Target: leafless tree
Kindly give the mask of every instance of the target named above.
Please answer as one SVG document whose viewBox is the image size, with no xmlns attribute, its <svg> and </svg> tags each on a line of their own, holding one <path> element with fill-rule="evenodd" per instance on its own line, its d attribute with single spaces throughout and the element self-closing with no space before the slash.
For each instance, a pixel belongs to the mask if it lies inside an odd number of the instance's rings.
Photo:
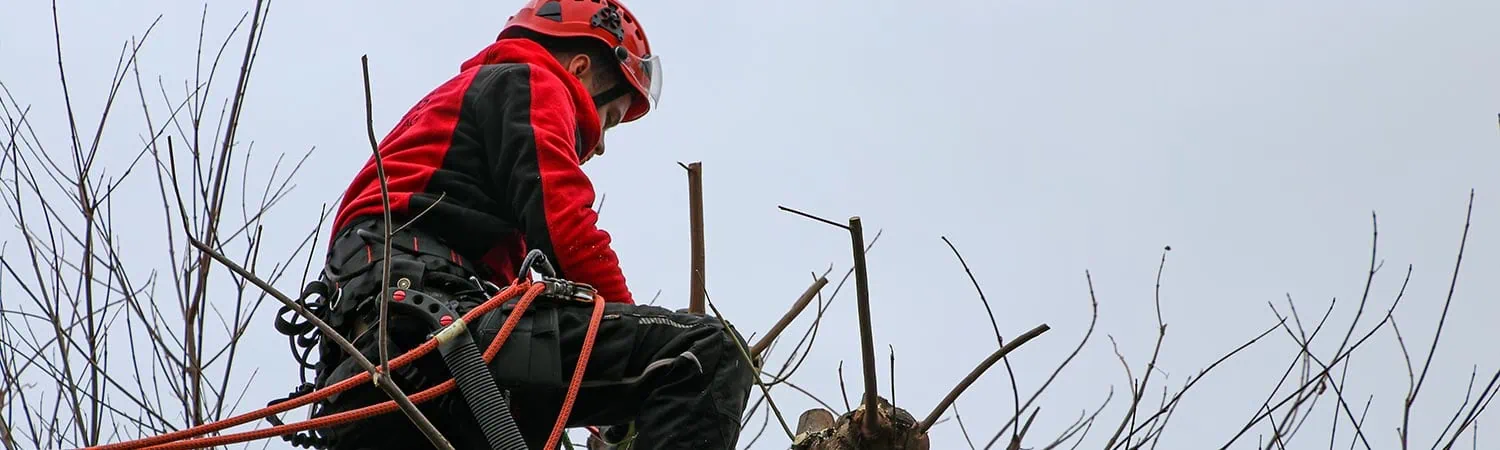
<svg viewBox="0 0 1500 450">
<path fill-rule="evenodd" d="M 328 208 L 312 224 L 306 211 L 295 211 L 309 229 L 289 248 L 266 248 L 266 220 L 289 193 L 310 152 L 266 155 L 255 151 L 253 141 L 240 138 L 239 116 L 250 96 L 253 70 L 271 2 L 256 1 L 231 29 L 217 33 L 207 28 L 208 8 L 200 16 L 195 71 L 185 79 L 144 73 L 136 55 L 151 40 L 156 21 L 122 45 L 103 106 L 92 112 L 76 109 L 63 44 L 63 18 L 52 16 L 58 90 L 50 94 L 12 92 L 0 79 L 0 191 L 11 229 L 0 251 L 0 442 L 5 449 L 85 447 L 164 434 L 215 421 L 243 411 L 246 390 L 257 370 L 237 363 L 246 331 L 264 322 L 266 300 L 287 301 L 266 287 L 311 272 Z M 741 351 L 758 369 L 755 399 L 744 417 L 746 446 L 780 431 L 795 449 L 925 448 L 929 431 L 960 434 L 970 447 L 1155 449 L 1190 390 L 1219 366 L 1246 349 L 1284 335 L 1294 344 L 1285 348 L 1286 369 L 1254 411 L 1212 411 L 1217 417 L 1244 417 L 1244 425 L 1222 441 L 1193 444 L 1284 449 L 1297 439 L 1321 446 L 1323 440 L 1302 433 L 1310 421 L 1327 420 L 1329 448 L 1454 448 L 1464 439 L 1477 443 L 1476 423 L 1500 391 L 1500 372 L 1470 372 L 1468 394 L 1458 406 L 1417 401 L 1427 381 L 1460 379 L 1431 371 L 1459 278 L 1470 224 L 1466 218 L 1447 296 L 1428 340 L 1409 341 L 1397 324 L 1397 307 L 1406 295 L 1406 283 L 1385 302 L 1370 288 L 1381 267 L 1375 231 L 1365 285 L 1348 323 L 1333 321 L 1340 304 L 1331 301 L 1316 322 L 1301 313 L 1291 297 L 1269 304 L 1266 328 L 1174 386 L 1159 365 L 1168 333 L 1160 291 L 1170 248 L 1164 249 L 1157 269 L 1153 350 L 1142 367 L 1115 348 L 1128 384 L 1110 388 L 1098 406 L 1085 409 L 1062 431 L 1032 428 L 1045 413 L 1035 402 L 1095 339 L 1099 302 L 1089 272 L 1082 275 L 1092 316 L 1077 345 L 1051 367 L 1012 366 L 1009 355 L 1033 339 L 1053 338 L 1046 324 L 1007 337 L 994 320 L 994 309 L 955 243 L 945 238 L 991 320 L 997 348 L 922 417 L 895 405 L 896 379 L 887 380 L 891 398 L 878 395 L 864 266 L 882 233 L 866 240 L 857 217 L 846 224 L 783 208 L 850 233 L 853 259 L 843 276 L 828 290 L 833 267 L 812 275 L 811 284 L 783 318 Z M 865 388 L 851 400 L 839 368 L 841 402 L 824 401 L 834 393 L 810 391 L 798 379 L 836 375 L 799 371 L 815 347 L 828 310 L 851 279 L 860 311 L 861 349 L 856 385 Z M 1374 394 L 1349 392 L 1350 359 L 1374 337 L 1388 333 L 1397 343 L 1409 377 L 1396 432 L 1365 429 Z M 1006 368 L 1010 396 L 1002 423 L 964 422 L 956 405 L 964 391 L 1000 363 Z M 708 294 L 702 264 L 702 165 L 689 165 L 693 237 L 692 308 L 720 314 Z M 1450 417 L 1433 442 L 1412 442 L 1412 415 Z M 793 418 L 775 400 L 784 395 L 806 396 L 822 406 Z M 817 305 L 790 351 L 781 352 L 782 335 L 807 307 Z M 34 102 L 59 102 L 67 115 L 44 119 L 31 112 Z M 1045 381 L 1023 387 L 1014 372 L 1051 369 Z M 55 139 L 38 130 L 67 129 L 66 138 Z M 950 416 L 957 427 L 938 429 Z M 982 445 L 970 437 L 992 436 Z"/>
<path fill-rule="evenodd" d="M 1268 302 L 1272 319 L 1266 329 L 1211 363 L 1176 387 L 1152 382 L 1156 375 L 1166 375 L 1158 365 L 1169 327 L 1162 315 L 1161 285 L 1170 247 L 1164 248 L 1158 268 L 1152 305 L 1156 313 L 1156 339 L 1145 367 L 1133 367 L 1115 344 L 1114 349 L 1128 379 L 1126 409 L 1112 420 L 1102 414 L 1115 396 L 1113 387 L 1096 409 L 1082 411 L 1074 422 L 1050 438 L 1027 438 L 1040 408 L 1032 405 L 1089 342 L 1098 320 L 1098 300 L 1088 273 L 1088 298 L 1093 312 L 1083 337 L 1023 403 L 1015 396 L 1017 410 L 981 447 L 970 437 L 974 425 L 965 424 L 954 408 L 959 430 L 970 447 L 988 449 L 1003 441 L 1006 449 L 1037 448 L 1087 448 L 1096 445 L 1106 450 L 1156 448 L 1189 391 L 1224 362 L 1273 335 L 1285 334 L 1295 345 L 1288 349 L 1288 366 L 1258 409 L 1249 412 L 1243 427 L 1220 443 L 1193 443 L 1195 447 L 1219 445 L 1226 449 L 1242 443 L 1251 431 L 1260 430 L 1255 448 L 1285 450 L 1310 420 L 1326 419 L 1328 448 L 1411 448 L 1409 428 L 1420 391 L 1428 378 L 1460 276 L 1473 207 L 1472 191 L 1449 286 L 1420 367 L 1414 366 L 1408 345 L 1396 323 L 1396 310 L 1405 296 L 1412 269 L 1409 265 L 1401 285 L 1377 316 L 1369 311 L 1376 308 L 1371 287 L 1381 266 L 1378 254 L 1378 228 L 1372 231 L 1371 255 L 1365 284 L 1349 324 L 1329 326 L 1338 302 L 1330 302 L 1321 317 L 1309 327 L 1289 295 L 1282 307 Z M 1367 431 L 1365 425 L 1376 392 L 1357 397 L 1346 389 L 1350 358 L 1370 340 L 1384 331 L 1395 337 L 1411 381 L 1400 411 L 1401 425 L 1394 433 Z M 1500 368 L 1482 379 L 1477 367 L 1469 376 L 1467 395 L 1458 406 L 1428 403 L 1417 415 L 1451 417 L 1432 442 L 1415 444 L 1424 447 L 1452 449 L 1465 437 L 1477 447 L 1477 420 L 1500 391 Z M 846 408 L 836 421 L 827 403 L 819 400 L 823 407 L 803 412 L 793 442 L 798 449 L 895 448 L 926 448 L 926 442 L 861 441 L 857 412 Z M 903 426 L 900 419 L 885 419 L 887 425 L 910 434 L 925 431 L 961 391 L 1009 348 L 995 326 L 1002 350 L 979 366 L 918 426 Z M 955 246 L 945 238 L 974 285 L 987 312 L 992 310 L 979 284 Z M 1318 336 L 1332 336 L 1337 343 L 1332 352 L 1324 354 L 1314 350 Z M 910 417 L 905 411 L 881 401 L 879 416 Z M 1220 409 L 1207 413 L 1230 418 L 1240 411 Z M 1331 411 L 1328 416 L 1315 415 L 1320 402 Z M 1097 424 L 1109 434 L 1090 434 Z M 1148 395 L 1154 391 L 1160 396 L 1148 404 Z M 1015 341 L 1036 337 L 1027 332 Z M 801 359 L 809 352 L 798 345 Z M 824 318 L 814 317 L 812 329 Z M 1394 444 L 1381 439 L 1396 436 Z M 1340 427 L 1348 429 L 1340 440 Z M 747 423 L 757 411 L 747 413 Z"/>
<path fill-rule="evenodd" d="M 15 93 L 0 81 L 3 134 L 0 138 L 0 190 L 9 220 L 0 278 L 0 435 L 6 448 L 75 448 L 169 432 L 220 419 L 242 407 L 245 391 L 257 375 L 256 367 L 244 366 L 241 339 L 250 327 L 263 325 L 265 293 L 210 263 L 208 256 L 189 245 L 188 237 L 234 252 L 234 259 L 273 280 L 305 274 L 316 246 L 316 229 L 309 231 L 295 248 L 266 250 L 264 224 L 273 208 L 292 192 L 292 182 L 311 150 L 295 154 L 265 154 L 241 137 L 239 123 L 269 8 L 261 1 L 229 30 L 208 30 L 209 9 L 200 15 L 195 70 L 184 80 L 175 75 L 153 75 L 138 62 L 138 51 L 158 37 L 152 34 L 161 17 L 122 45 L 105 101 L 98 111 L 84 111 L 74 99 L 73 73 L 62 49 L 67 26 L 54 5 L 52 18 L 58 91 Z M 67 110 L 63 120 L 31 114 L 33 102 L 56 102 Z M 49 139 L 46 132 L 63 126 L 68 132 L 66 139 Z"/>
</svg>

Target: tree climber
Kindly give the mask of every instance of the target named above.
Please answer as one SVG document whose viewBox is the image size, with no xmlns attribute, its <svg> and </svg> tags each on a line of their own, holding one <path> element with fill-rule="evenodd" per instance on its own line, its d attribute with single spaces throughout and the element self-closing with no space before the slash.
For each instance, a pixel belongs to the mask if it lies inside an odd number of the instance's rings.
<svg viewBox="0 0 1500 450">
<path fill-rule="evenodd" d="M 399 284 L 453 304 L 461 315 L 515 279 L 527 250 L 540 248 L 561 278 L 593 286 L 608 303 L 568 426 L 635 424 L 632 449 L 729 449 L 736 443 L 754 370 L 741 354 L 743 339 L 715 318 L 634 303 L 607 233 L 596 226 L 595 192 L 581 165 L 604 153 L 603 133 L 619 124 L 637 120 L 653 109 L 661 91 L 661 67 L 637 19 L 617 0 L 531 0 L 510 19 L 493 43 L 462 64 L 459 73 L 418 101 L 378 146 L 387 178 L 393 227 L 390 286 L 381 286 L 384 230 L 382 191 L 373 157 L 357 172 L 335 217 L 323 279 L 339 293 L 323 314 L 372 361 L 378 361 L 377 325 L 379 292 Z M 536 301 L 489 367 L 499 384 L 509 390 L 516 420 L 532 449 L 541 448 L 558 413 L 590 319 L 591 304 Z M 335 449 L 431 448 L 426 439 L 401 413 L 390 413 L 319 431 Z M 450 393 L 419 406 L 456 448 L 480 448 L 485 442 L 461 396 Z M 392 373 L 398 385 L 409 394 L 449 379 L 448 370 L 431 355 Z M 362 371 L 332 344 L 322 341 L 316 381 L 321 388 Z M 330 399 L 316 414 L 321 416 L 389 400 L 378 388 L 365 383 Z M 388 322 L 392 358 L 420 344 L 430 329 L 393 313 Z M 491 341 L 511 310 L 504 306 L 469 326 L 481 348 Z"/>
</svg>

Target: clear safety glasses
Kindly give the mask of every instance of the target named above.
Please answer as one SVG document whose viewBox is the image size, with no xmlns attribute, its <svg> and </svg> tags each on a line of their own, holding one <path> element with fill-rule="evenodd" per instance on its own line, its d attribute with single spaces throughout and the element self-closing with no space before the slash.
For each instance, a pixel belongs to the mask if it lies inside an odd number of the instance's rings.
<svg viewBox="0 0 1500 450">
<path fill-rule="evenodd" d="M 662 76 L 662 65 L 660 56 L 655 55 L 643 56 L 635 55 L 622 46 L 616 48 L 616 54 L 621 60 L 622 69 L 633 79 L 633 84 L 645 91 L 651 108 L 655 109 L 659 101 L 663 85 Z"/>
</svg>

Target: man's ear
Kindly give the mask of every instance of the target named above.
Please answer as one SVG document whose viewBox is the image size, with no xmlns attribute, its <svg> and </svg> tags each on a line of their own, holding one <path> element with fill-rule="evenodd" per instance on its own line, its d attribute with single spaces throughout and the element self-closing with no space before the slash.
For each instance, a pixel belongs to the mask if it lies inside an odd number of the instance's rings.
<svg viewBox="0 0 1500 450">
<path fill-rule="evenodd" d="M 591 70 L 591 58 L 584 54 L 579 53 L 567 57 L 564 62 L 564 67 L 572 74 L 581 79 Z"/>
</svg>

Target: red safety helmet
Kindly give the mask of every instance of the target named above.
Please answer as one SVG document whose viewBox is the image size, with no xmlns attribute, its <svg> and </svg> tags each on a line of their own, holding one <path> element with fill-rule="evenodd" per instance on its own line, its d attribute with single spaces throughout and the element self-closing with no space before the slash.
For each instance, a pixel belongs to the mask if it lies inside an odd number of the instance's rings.
<svg viewBox="0 0 1500 450">
<path fill-rule="evenodd" d="M 522 28 L 544 35 L 556 37 L 593 37 L 613 49 L 621 70 L 630 83 L 635 97 L 622 122 L 633 121 L 643 116 L 657 105 L 662 85 L 660 58 L 651 53 L 647 38 L 640 24 L 629 10 L 618 0 L 529 0 L 527 4 L 508 20 L 500 35 L 504 36 L 515 28 Z"/>
</svg>

